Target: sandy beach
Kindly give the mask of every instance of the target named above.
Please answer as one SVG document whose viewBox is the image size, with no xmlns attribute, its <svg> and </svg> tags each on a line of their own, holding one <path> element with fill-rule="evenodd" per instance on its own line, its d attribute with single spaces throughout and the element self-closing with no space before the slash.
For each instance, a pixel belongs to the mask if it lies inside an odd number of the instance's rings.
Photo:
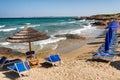
<svg viewBox="0 0 120 80">
<path fill-rule="evenodd" d="M 120 23 L 120 0 L 62 0 L 0 0 L 0 80 L 120 80 Z"/>
<path fill-rule="evenodd" d="M 104 37 L 105 36 L 96 38 L 90 42 L 86 43 L 79 48 L 73 50 L 67 53 L 63 54 L 62 53 L 60 54 L 62 61 L 62 63 L 60 64 L 55 64 L 57 65 L 53 67 L 51 64 L 47 63 L 44 59 L 44 57 L 48 56 L 48 54 L 46 55 L 39 55 L 39 67 L 37 68 L 33 68 L 29 71 L 27 71 L 24 73 L 23 74 L 24 76 L 20 79 L 18 75 L 15 72 L 4 69 L 0 70 L 0 80 L 120 80 L 120 75 L 119 77 L 120 71 L 120 58 L 118 55 L 109 65 L 107 61 L 100 61 L 102 60 L 96 61 L 92 61 L 92 54 L 95 52 L 97 52 L 97 50 L 99 47 L 104 41 Z M 15 54 L 5 54 L 1 53 L 0 56 L 4 55 L 8 57 L 10 59 L 16 58 L 20 58 L 20 56 L 22 60 L 26 60 L 24 59 L 24 55 L 19 55 L 12 56 Z M 117 49 L 117 51 L 120 51 L 120 44 Z M 51 52 L 49 53 L 52 53 L 57 52 L 55 51 Z M 118 41 L 120 40 L 118 37 Z M 120 31 L 117 32 L 120 33 Z"/>
</svg>

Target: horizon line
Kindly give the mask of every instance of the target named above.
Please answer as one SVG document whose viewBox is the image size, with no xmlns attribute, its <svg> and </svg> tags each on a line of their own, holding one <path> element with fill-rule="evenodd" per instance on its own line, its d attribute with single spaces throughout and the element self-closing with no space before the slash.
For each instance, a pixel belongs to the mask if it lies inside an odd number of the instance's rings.
<svg viewBox="0 0 120 80">
<path fill-rule="evenodd" d="M 1 18 L 52 18 L 59 17 L 57 18 L 62 17 L 81 17 L 79 16 L 40 16 L 36 17 L 32 16 L 34 17 L 30 16 L 32 17 L 0 17 Z"/>
<path fill-rule="evenodd" d="M 100 14 L 96 14 L 90 15 L 86 15 L 76 16 L 78 15 L 74 16 L 25 16 L 21 17 L 23 16 L 17 17 L 19 16 L 14 17 L 16 16 L 6 17 L 0 17 L 1 18 L 52 18 L 59 17 L 57 18 L 62 17 L 87 17 L 85 16 L 89 17 L 88 16 L 98 15 L 111 14 L 120 14 L 120 13 L 103 13 L 105 14 L 102 13 Z"/>
</svg>

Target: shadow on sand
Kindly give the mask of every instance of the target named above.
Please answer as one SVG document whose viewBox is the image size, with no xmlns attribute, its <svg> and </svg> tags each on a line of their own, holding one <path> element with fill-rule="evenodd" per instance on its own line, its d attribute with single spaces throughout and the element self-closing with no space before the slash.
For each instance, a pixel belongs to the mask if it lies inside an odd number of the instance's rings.
<svg viewBox="0 0 120 80">
<path fill-rule="evenodd" d="M 118 45 L 120 42 L 120 41 L 118 41 Z"/>
<path fill-rule="evenodd" d="M 91 43 L 86 43 L 89 45 L 101 44 L 105 42 L 89 42 Z"/>
<path fill-rule="evenodd" d="M 6 77 L 10 79 L 11 80 L 15 80 L 19 78 L 19 76 L 16 72 L 10 71 L 8 72 L 3 72 L 3 73 L 5 76 Z"/>
<path fill-rule="evenodd" d="M 110 65 L 115 68 L 119 70 L 120 70 L 120 61 L 113 61 L 115 62 L 111 62 Z"/>
<path fill-rule="evenodd" d="M 98 59 L 87 59 L 86 62 L 88 61 L 93 62 L 99 62 L 108 63 L 109 61 L 108 60 Z"/>
<path fill-rule="evenodd" d="M 97 36 L 99 37 L 95 37 L 98 38 L 105 38 L 105 36 Z"/>
<path fill-rule="evenodd" d="M 110 67 L 111 66 L 119 70 L 120 70 L 120 61 L 114 61 L 110 63 Z M 99 59 L 87 59 L 86 62 L 88 61 L 93 62 L 99 62 L 108 63 L 110 61 Z"/>
<path fill-rule="evenodd" d="M 40 63 L 41 67 L 48 68 L 52 67 L 54 66 L 50 63 L 46 62 L 42 63 Z"/>
<path fill-rule="evenodd" d="M 10 80 L 15 80 L 20 77 L 19 76 L 16 72 L 11 71 L 8 69 L 7 68 L 5 65 L 1 70 L 0 68 L 0 73 L 1 71 L 3 75 L 4 74 L 6 79 L 7 78 Z"/>
</svg>

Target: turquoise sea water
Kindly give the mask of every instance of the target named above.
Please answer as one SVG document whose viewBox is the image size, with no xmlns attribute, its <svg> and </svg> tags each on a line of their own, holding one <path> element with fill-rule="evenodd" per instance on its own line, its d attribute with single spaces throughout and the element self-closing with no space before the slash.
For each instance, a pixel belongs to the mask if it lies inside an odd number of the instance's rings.
<svg viewBox="0 0 120 80">
<path fill-rule="evenodd" d="M 49 34 L 53 34 L 63 29 L 63 30 L 75 28 L 79 27 L 75 24 L 72 24 L 72 21 L 74 21 L 74 18 L 1 18 L 0 21 L 0 38 L 4 38 L 7 37 L 12 34 L 18 31 L 26 26 L 30 26 L 35 28 L 36 29 L 44 32 L 48 32 Z"/>
<path fill-rule="evenodd" d="M 97 27 L 90 25 L 96 21 L 94 20 L 81 20 L 77 21 L 73 18 L 75 17 L 48 17 L 50 18 L 46 17 L 41 17 L 43 18 L 0 18 L 0 45 L 9 47 L 12 47 L 16 48 L 12 43 L 12 46 L 11 45 L 11 43 L 7 43 L 5 40 L 7 37 L 13 34 L 27 26 L 33 27 L 34 28 L 40 31 L 48 33 L 48 34 L 52 37 L 47 40 L 44 40 L 39 42 L 39 41 L 33 44 L 37 45 L 38 45 L 38 44 L 42 46 L 43 45 L 49 43 L 53 43 L 61 40 L 65 40 L 67 38 L 58 38 L 54 37 L 54 35 L 59 34 L 77 34 L 82 35 L 88 37 L 94 37 L 98 36 L 101 32 L 101 30 L 97 29 L 95 28 Z M 21 44 L 20 47 L 22 46 Z"/>
</svg>

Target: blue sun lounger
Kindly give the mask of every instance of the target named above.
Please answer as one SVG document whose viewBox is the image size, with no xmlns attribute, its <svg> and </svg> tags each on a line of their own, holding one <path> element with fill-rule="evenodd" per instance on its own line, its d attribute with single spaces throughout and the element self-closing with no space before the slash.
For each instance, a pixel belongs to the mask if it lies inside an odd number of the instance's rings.
<svg viewBox="0 0 120 80">
<path fill-rule="evenodd" d="M 106 44 L 110 46 L 109 47 L 110 53 L 112 51 L 113 52 L 118 46 L 118 42 L 116 32 L 116 30 L 115 30 L 111 28 L 110 28 L 106 34 L 106 39 L 109 39 L 108 41 L 106 40 L 105 43 L 102 44 L 98 50 L 99 53 L 105 53 L 105 49 L 106 41 L 110 43 L 108 43 Z"/>
<path fill-rule="evenodd" d="M 18 73 L 20 77 L 22 77 L 21 73 L 22 75 L 22 72 L 29 70 L 30 70 L 30 66 L 28 62 L 20 62 L 18 63 L 14 63 L 16 64 L 6 67 L 9 69 L 13 71 Z"/>
<path fill-rule="evenodd" d="M 61 62 L 61 59 L 59 55 L 57 54 L 53 54 L 48 57 L 44 59 L 46 60 L 51 63 L 52 63 L 53 66 L 55 62 Z"/>
<path fill-rule="evenodd" d="M 117 38 L 117 34 L 116 36 L 117 32 L 116 29 L 112 29 L 117 27 L 117 25 L 116 23 L 113 27 L 112 23 L 111 25 L 107 27 L 110 29 L 106 32 L 105 43 L 103 44 L 102 45 L 98 50 L 98 52 L 94 54 L 93 54 L 92 58 L 95 59 L 113 59 L 115 56 L 115 54 L 120 54 L 119 52 L 114 52 L 114 51 L 117 46 L 116 46 L 118 43 Z"/>
<path fill-rule="evenodd" d="M 7 57 L 3 56 L 2 56 L 0 60 L 0 68 L 2 68 L 5 63 L 7 59 Z"/>
<path fill-rule="evenodd" d="M 2 56 L 0 60 L 0 68 L 1 68 L 6 65 L 17 63 L 23 61 L 19 59 L 15 59 L 7 60 L 7 57 L 3 56 Z"/>
<path fill-rule="evenodd" d="M 98 48 L 98 52 L 101 53 L 105 53 L 105 44 L 103 44 Z M 111 46 L 110 45 L 109 50 L 113 52 L 117 47 L 115 46 Z"/>
<path fill-rule="evenodd" d="M 25 61 L 27 62 L 24 62 L 24 64 L 28 71 L 29 70 L 31 69 L 30 66 L 29 62 Z"/>
<path fill-rule="evenodd" d="M 107 53 L 96 53 L 92 56 L 94 56 L 93 59 L 111 59 L 115 58 L 115 55 Z"/>
</svg>

